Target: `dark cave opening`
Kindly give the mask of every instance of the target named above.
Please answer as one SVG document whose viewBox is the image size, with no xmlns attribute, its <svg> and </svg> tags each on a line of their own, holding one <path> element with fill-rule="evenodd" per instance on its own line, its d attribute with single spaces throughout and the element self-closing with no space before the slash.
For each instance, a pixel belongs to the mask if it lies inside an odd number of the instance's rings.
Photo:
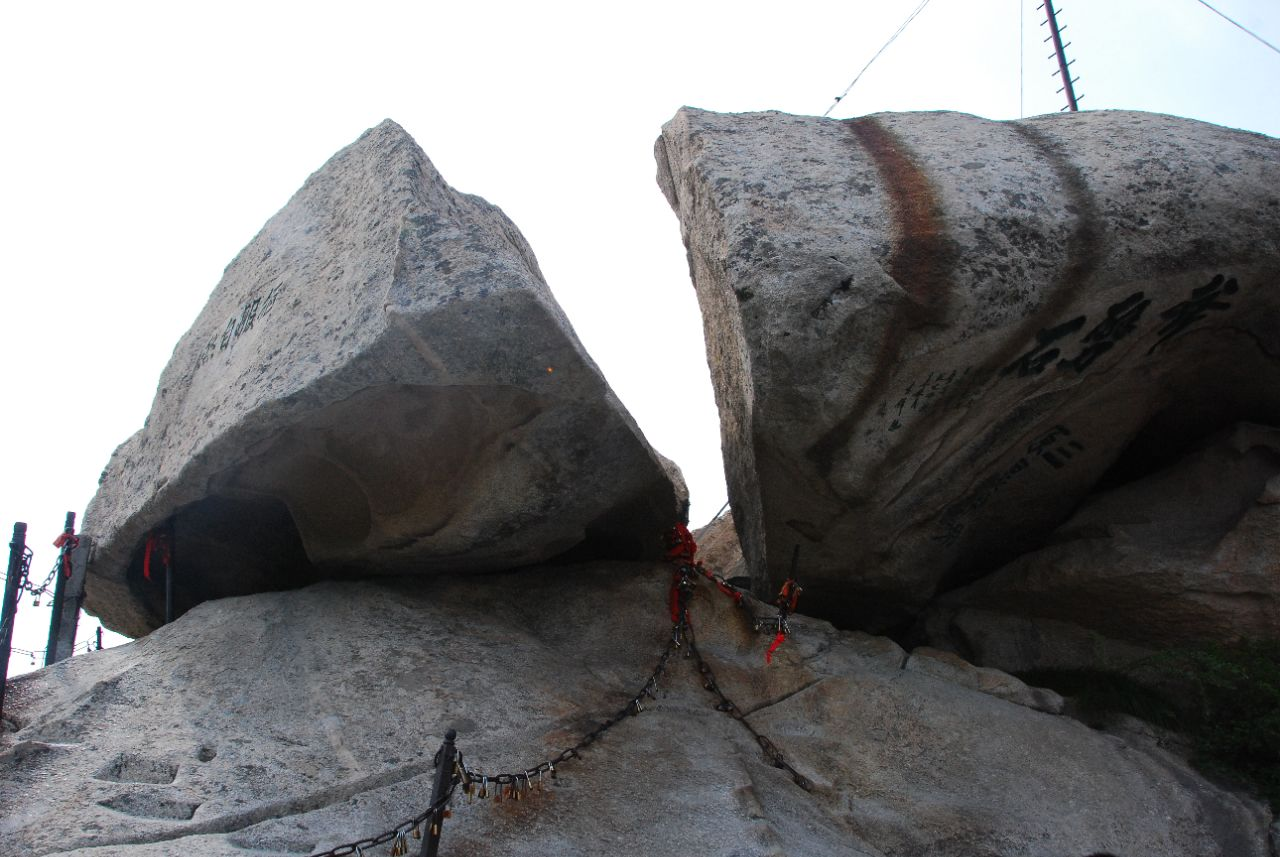
<svg viewBox="0 0 1280 857">
<path fill-rule="evenodd" d="M 275 497 L 252 495 L 232 497 L 214 495 L 183 507 L 153 533 L 169 536 L 173 587 L 173 619 L 207 600 L 303 587 L 320 579 L 307 555 L 294 520 L 285 504 Z M 130 588 L 145 606 L 155 627 L 165 623 L 165 569 L 163 549 L 152 544 L 149 579 L 144 575 L 149 539 L 145 538 L 137 545 L 126 576 Z"/>
</svg>

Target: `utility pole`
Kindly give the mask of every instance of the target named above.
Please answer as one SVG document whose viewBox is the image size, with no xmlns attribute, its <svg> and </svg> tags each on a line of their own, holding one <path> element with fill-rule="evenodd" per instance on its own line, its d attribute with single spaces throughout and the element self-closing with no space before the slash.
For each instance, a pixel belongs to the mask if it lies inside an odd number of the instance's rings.
<svg viewBox="0 0 1280 857">
<path fill-rule="evenodd" d="M 1079 78 L 1072 79 L 1069 67 L 1071 63 L 1066 59 L 1065 48 L 1071 43 L 1063 44 L 1061 32 L 1065 27 L 1059 28 L 1057 17 L 1053 4 L 1053 0 L 1044 0 L 1043 7 L 1046 13 L 1046 22 L 1049 26 L 1050 36 L 1043 41 L 1053 41 L 1054 53 L 1050 58 L 1056 55 L 1063 86 L 1057 92 L 1064 92 L 1068 103 L 1066 108 L 1072 112 L 1078 111 L 1078 101 L 1073 85 Z"/>
</svg>

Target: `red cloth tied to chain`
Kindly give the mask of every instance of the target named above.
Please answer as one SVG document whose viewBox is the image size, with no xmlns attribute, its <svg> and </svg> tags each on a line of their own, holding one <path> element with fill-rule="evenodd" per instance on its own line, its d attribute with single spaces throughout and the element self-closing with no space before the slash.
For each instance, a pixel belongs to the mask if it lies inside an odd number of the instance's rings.
<svg viewBox="0 0 1280 857">
<path fill-rule="evenodd" d="M 697 550 L 696 542 L 685 524 L 678 522 L 673 527 L 668 537 L 669 547 L 667 553 L 667 560 L 675 562 L 683 562 L 692 564 Z"/>
<path fill-rule="evenodd" d="M 73 534 L 64 531 L 53 541 L 53 546 L 61 549 L 65 548 L 62 553 L 63 571 L 65 578 L 70 579 L 72 572 L 72 554 L 78 546 L 80 542 L 79 538 Z"/>
<path fill-rule="evenodd" d="M 796 608 L 802 589 L 794 579 L 790 578 L 785 581 L 780 590 L 775 603 L 781 610 L 787 613 L 794 612 Z"/>
<path fill-rule="evenodd" d="M 736 604 L 740 605 L 744 597 L 742 592 L 735 589 L 722 579 L 702 566 L 701 562 L 697 562 L 696 566 L 701 573 L 715 584 L 719 591 L 733 599 Z"/>
<path fill-rule="evenodd" d="M 684 575 L 695 572 L 713 582 L 719 591 L 733 599 L 735 604 L 742 605 L 743 593 L 735 589 L 720 577 L 704 567 L 701 561 L 695 559 L 698 548 L 695 540 L 685 524 L 677 522 L 668 535 L 667 560 L 677 565 L 670 595 L 672 622 L 679 621 L 679 588 Z"/>
<path fill-rule="evenodd" d="M 167 534 L 152 532 L 148 536 L 144 550 L 143 571 L 144 579 L 151 581 L 151 561 L 153 554 L 158 550 L 161 562 L 167 569 L 171 562 L 171 553 Z"/>
<path fill-rule="evenodd" d="M 777 649 L 782 645 L 786 637 L 786 633 L 779 630 L 767 651 L 765 656 L 766 664 L 771 664 L 772 658 Z"/>
<path fill-rule="evenodd" d="M 679 588 L 683 576 L 680 568 L 677 568 L 673 575 L 669 596 L 671 617 L 673 623 L 680 621 L 680 597 Z"/>
<path fill-rule="evenodd" d="M 788 578 L 783 584 L 775 601 L 778 608 L 778 631 L 772 643 L 766 653 L 766 664 L 771 664 L 773 655 L 782 644 L 787 636 L 786 627 L 786 618 L 788 614 L 795 611 L 802 588 L 798 584 L 793 578 Z"/>
</svg>

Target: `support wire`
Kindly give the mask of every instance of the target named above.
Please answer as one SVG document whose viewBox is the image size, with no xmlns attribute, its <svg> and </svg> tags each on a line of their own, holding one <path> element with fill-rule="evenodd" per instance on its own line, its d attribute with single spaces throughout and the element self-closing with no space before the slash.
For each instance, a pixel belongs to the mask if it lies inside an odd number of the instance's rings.
<svg viewBox="0 0 1280 857">
<path fill-rule="evenodd" d="M 893 43 L 928 4 L 931 0 L 922 0 L 916 8 L 910 13 L 906 19 L 858 73 L 849 85 L 833 102 L 821 116 L 827 117 L 831 112 L 850 91 L 857 82 L 888 47 Z"/>
<path fill-rule="evenodd" d="M 1214 7 L 1204 0 L 1196 0 L 1202 5 L 1221 17 L 1275 52 L 1280 55 L 1280 49 L 1251 30 L 1228 16 Z"/>
</svg>

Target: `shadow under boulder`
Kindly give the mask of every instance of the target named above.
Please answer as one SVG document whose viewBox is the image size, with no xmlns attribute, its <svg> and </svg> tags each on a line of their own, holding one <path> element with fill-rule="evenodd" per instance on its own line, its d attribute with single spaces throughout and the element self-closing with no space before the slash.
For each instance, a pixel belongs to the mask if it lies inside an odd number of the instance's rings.
<svg viewBox="0 0 1280 857">
<path fill-rule="evenodd" d="M 1280 473 L 1280 430 L 1243 423 L 1157 471 L 1089 498 L 1042 546 L 976 582 L 943 595 L 927 612 L 925 623 L 929 639 L 985 665 L 1007 670 L 1123 667 L 1159 649 L 1206 643 L 1231 643 L 1244 639 L 1280 639 Z"/>
</svg>

